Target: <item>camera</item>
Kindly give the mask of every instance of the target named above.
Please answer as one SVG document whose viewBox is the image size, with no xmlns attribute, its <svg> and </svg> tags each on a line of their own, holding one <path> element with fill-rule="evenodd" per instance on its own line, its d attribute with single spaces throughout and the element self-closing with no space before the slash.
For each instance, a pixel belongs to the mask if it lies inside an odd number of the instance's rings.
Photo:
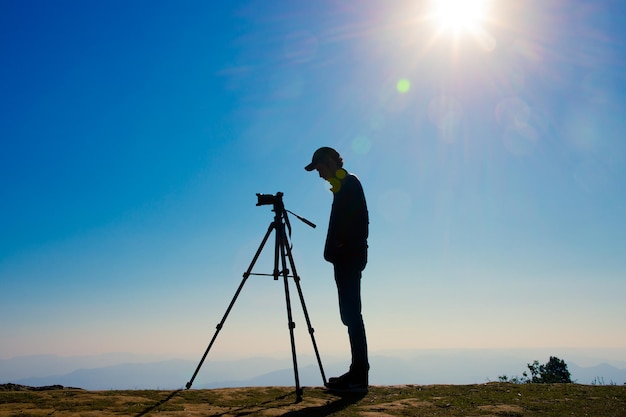
<svg viewBox="0 0 626 417">
<path fill-rule="evenodd" d="M 267 194 L 263 194 L 257 193 L 257 198 L 258 200 L 256 205 L 258 206 L 267 205 L 273 205 L 282 204 L 282 199 L 283 195 L 282 191 L 275 194 L 277 195 Z"/>
</svg>

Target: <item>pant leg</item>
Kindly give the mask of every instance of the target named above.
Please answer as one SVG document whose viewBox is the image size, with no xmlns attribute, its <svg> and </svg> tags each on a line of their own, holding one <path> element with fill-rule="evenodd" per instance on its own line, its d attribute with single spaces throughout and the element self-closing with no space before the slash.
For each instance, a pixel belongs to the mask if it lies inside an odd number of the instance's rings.
<svg viewBox="0 0 626 417">
<path fill-rule="evenodd" d="M 337 285 L 338 293 L 340 314 L 343 324 L 347 326 L 351 349 L 352 359 L 351 372 L 367 375 L 369 368 L 366 336 L 364 324 L 362 316 L 361 291 L 361 269 L 360 265 L 341 264 L 335 264 L 334 268 L 335 272 L 335 280 Z"/>
</svg>

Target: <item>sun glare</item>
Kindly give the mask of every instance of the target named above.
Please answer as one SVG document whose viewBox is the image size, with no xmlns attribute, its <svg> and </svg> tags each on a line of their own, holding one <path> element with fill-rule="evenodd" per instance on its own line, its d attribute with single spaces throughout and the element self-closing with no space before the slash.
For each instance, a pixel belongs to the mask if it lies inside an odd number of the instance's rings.
<svg viewBox="0 0 626 417">
<path fill-rule="evenodd" d="M 487 6 L 487 0 L 433 0 L 432 18 L 437 22 L 442 30 L 451 32 L 455 34 L 465 31 L 473 32 L 480 29 L 481 24 L 485 17 Z"/>
</svg>

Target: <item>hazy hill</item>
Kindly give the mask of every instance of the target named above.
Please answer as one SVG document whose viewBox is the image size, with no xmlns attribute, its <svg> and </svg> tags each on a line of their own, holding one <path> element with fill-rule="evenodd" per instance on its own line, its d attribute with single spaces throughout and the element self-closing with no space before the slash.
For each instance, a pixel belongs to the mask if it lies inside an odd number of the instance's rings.
<svg viewBox="0 0 626 417">
<path fill-rule="evenodd" d="M 176 389 L 184 387 L 198 364 L 198 360 L 155 360 L 156 357 L 118 354 L 89 357 L 29 356 L 0 360 L 0 383 L 14 383 L 32 386 L 61 385 L 94 390 L 123 389 Z M 509 353 L 489 351 L 417 351 L 394 355 L 372 355 L 370 382 L 375 385 L 422 384 L 472 384 L 498 380 L 499 375 L 520 376 L 526 369 L 526 364 L 536 359 L 543 363 L 547 361 L 548 357 L 533 356 L 523 359 Z M 241 387 L 246 386 L 293 386 L 294 380 L 291 359 L 250 358 L 230 361 L 206 361 L 194 382 L 193 388 Z M 626 383 L 626 369 L 604 363 L 583 367 L 563 357 L 568 365 L 573 380 L 582 384 L 589 384 L 593 382 L 622 384 Z M 322 386 L 322 378 L 316 361 L 310 357 L 300 357 L 299 362 L 300 381 L 303 386 Z M 326 378 L 343 373 L 345 360 L 330 357 L 323 362 Z"/>
</svg>

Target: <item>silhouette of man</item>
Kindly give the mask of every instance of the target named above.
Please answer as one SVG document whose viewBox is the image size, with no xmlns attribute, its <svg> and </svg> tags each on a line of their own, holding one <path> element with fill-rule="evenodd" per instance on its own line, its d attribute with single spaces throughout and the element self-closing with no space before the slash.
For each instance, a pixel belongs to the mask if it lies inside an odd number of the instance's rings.
<svg viewBox="0 0 626 417">
<path fill-rule="evenodd" d="M 327 386 L 331 391 L 360 393 L 367 392 L 369 365 L 365 330 L 361 310 L 361 276 L 367 262 L 367 243 L 369 222 L 367 206 L 362 186 L 358 178 L 343 168 L 343 160 L 335 148 L 323 147 L 316 150 L 310 163 L 304 168 L 308 171 L 318 170 L 319 176 L 330 182 L 333 200 L 323 258 L 334 265 L 334 274 L 338 292 L 340 316 L 343 323 L 347 327 L 351 349 L 352 361 L 348 372 L 341 376 L 329 379 Z"/>
</svg>

